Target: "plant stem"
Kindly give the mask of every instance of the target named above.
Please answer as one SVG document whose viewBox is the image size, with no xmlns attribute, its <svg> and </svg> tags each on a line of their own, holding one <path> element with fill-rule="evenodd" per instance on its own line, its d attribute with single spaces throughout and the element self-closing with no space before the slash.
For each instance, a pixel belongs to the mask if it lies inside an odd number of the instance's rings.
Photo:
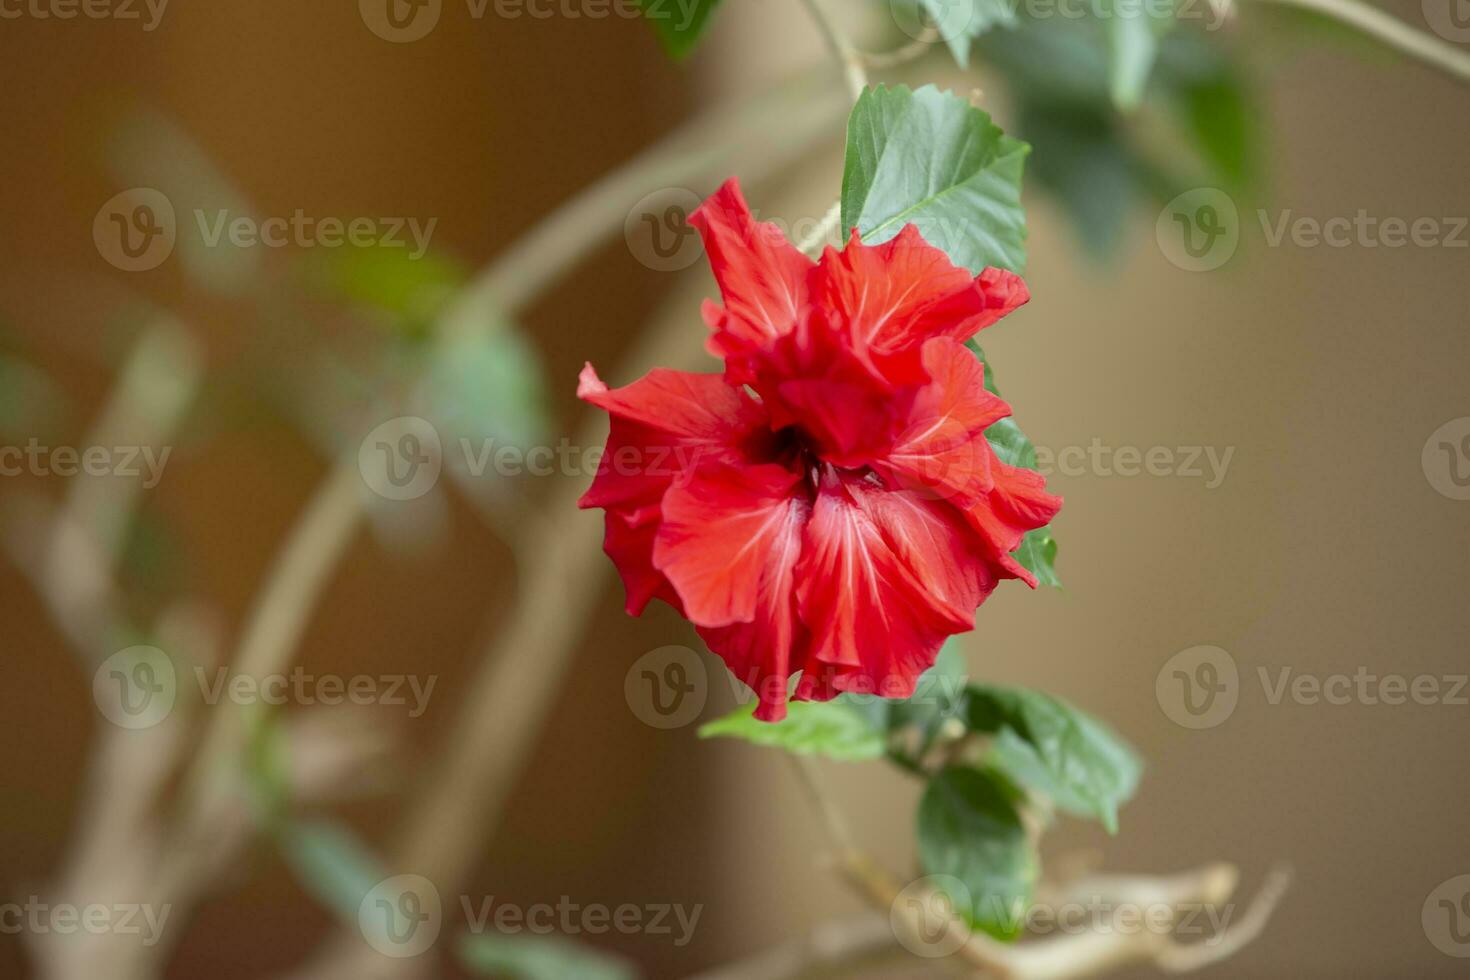
<svg viewBox="0 0 1470 980">
<path fill-rule="evenodd" d="M 454 721 L 444 750 L 426 774 L 389 851 L 387 865 L 430 878 L 444 895 L 460 890 L 476 849 L 493 834 L 500 813 L 527 759 L 609 569 L 591 515 L 577 520 L 576 500 L 586 487 L 569 479 L 556 486 L 541 515 L 528 521 L 513 545 L 522 573 L 509 623 L 497 623 Z M 845 107 L 832 99 L 767 100 L 738 114 L 726 114 L 727 124 L 696 127 L 715 134 L 717 144 L 698 154 L 681 154 L 677 162 L 647 154 L 630 166 L 637 174 L 612 174 L 565 205 L 527 240 L 553 269 L 565 270 L 566 257 L 584 254 L 609 231 L 621 226 L 629 202 L 652 188 L 692 180 L 728 163 L 732 153 L 746 156 L 745 174 L 749 178 L 780 169 L 812 145 Z M 687 311 L 705 294 L 703 281 L 692 280 L 669 300 L 668 313 L 640 338 L 625 359 L 634 374 L 650 365 L 683 366 L 699 357 L 703 331 L 691 326 Z M 371 954 L 358 938 L 339 934 L 294 977 L 360 978 Z M 482 301 L 529 299 L 521 274 L 549 281 L 545 268 L 533 268 L 513 250 L 505 264 L 483 277 L 474 289 Z M 601 413 L 589 414 L 573 443 L 592 446 L 607 433 Z M 412 966 L 407 960 L 390 964 L 383 976 L 401 976 Z M 776 125 L 786 137 L 773 145 L 768 136 Z M 573 223 L 566 215 L 579 212 L 585 220 Z M 739 115 L 740 126 L 729 125 L 729 115 Z"/>
<path fill-rule="evenodd" d="M 1258 0 L 1311 10 L 1337 20 L 1403 53 L 1441 70 L 1464 82 L 1470 82 L 1470 54 L 1448 42 L 1412 27 L 1377 8 L 1359 0 Z"/>
<path fill-rule="evenodd" d="M 820 0 L 802 0 L 843 73 L 851 97 L 855 102 L 867 88 L 868 82 L 863 56 L 850 41 L 846 34 L 829 14 Z"/>
</svg>

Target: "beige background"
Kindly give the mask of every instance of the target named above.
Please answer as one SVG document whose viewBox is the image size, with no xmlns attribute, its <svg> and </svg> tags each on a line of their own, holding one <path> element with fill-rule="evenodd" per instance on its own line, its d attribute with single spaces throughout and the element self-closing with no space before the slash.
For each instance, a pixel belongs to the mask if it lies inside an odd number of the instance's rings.
<svg viewBox="0 0 1470 980">
<path fill-rule="evenodd" d="M 1271 194 L 1237 202 L 1245 222 L 1240 251 L 1221 271 L 1191 274 L 1170 265 L 1154 242 L 1154 213 L 1139 213 L 1110 268 L 1085 262 L 1057 213 L 1032 195 L 1031 305 L 986 336 L 1003 388 L 1029 434 L 1045 446 L 1234 447 L 1222 486 L 1182 477 L 1053 476 L 1068 502 L 1057 525 L 1065 593 L 1005 589 L 984 608 L 967 655 L 975 675 L 1057 691 L 1108 719 L 1140 747 L 1150 767 L 1116 839 L 1064 822 L 1048 849 L 1104 848 L 1108 868 L 1169 872 L 1223 857 L 1241 864 L 1248 894 L 1273 862 L 1291 862 L 1297 883 L 1264 938 L 1211 977 L 1460 977 L 1465 967 L 1432 948 L 1419 924 L 1423 899 L 1444 879 L 1470 871 L 1465 825 L 1467 707 L 1270 704 L 1256 672 L 1450 674 L 1466 672 L 1470 505 L 1435 493 L 1420 464 L 1423 443 L 1443 422 L 1470 415 L 1468 249 L 1268 247 L 1254 213 L 1418 218 L 1469 214 L 1470 92 L 1422 68 L 1315 49 L 1287 58 L 1261 52 L 1271 164 Z M 98 134 L 134 99 L 163 109 L 195 136 L 267 213 L 440 215 L 435 243 L 478 265 L 559 201 L 693 111 L 821 55 L 815 37 L 769 0 L 723 11 L 714 49 L 686 69 L 667 65 L 637 22 L 470 22 L 453 6 L 438 32 L 418 45 L 390 46 L 365 31 L 351 6 L 272 2 L 173 7 L 153 36 L 119 24 L 0 23 L 0 118 L 6 121 L 6 183 L 0 195 L 0 316 L 36 344 L 80 404 L 68 430 L 76 439 L 108 376 L 96 351 L 128 290 L 175 309 L 201 332 L 214 367 L 232 366 L 256 337 L 249 313 L 191 288 L 172 267 L 130 278 L 103 265 L 89 241 L 92 213 L 113 192 Z M 662 976 L 679 975 L 800 931 L 856 903 L 814 869 L 822 835 L 773 754 L 644 727 L 615 693 L 639 653 L 692 636 L 667 610 L 630 622 L 609 590 L 549 731 L 476 880 L 483 893 L 533 900 L 705 903 L 697 940 L 681 951 L 651 936 L 608 940 Z M 425 753 L 450 717 L 484 613 L 514 602 L 505 551 L 465 506 L 455 505 L 450 548 L 413 563 L 359 540 L 312 627 L 303 660 L 323 671 L 435 670 L 443 695 L 407 735 Z M 247 390 L 242 409 L 251 421 L 181 455 L 149 505 L 178 528 L 186 590 L 212 598 L 235 629 L 273 551 L 324 466 L 307 442 L 271 419 L 266 391 Z M 6 680 L 0 698 L 12 749 L 0 767 L 0 887 L 23 895 L 61 856 L 92 717 L 84 677 L 19 574 L 0 566 Z M 610 364 L 674 278 L 644 269 L 618 241 L 583 266 L 528 318 L 555 381 L 562 426 L 576 424 L 570 381 L 584 358 Z M 273 857 L 260 853 L 193 930 L 172 975 L 256 976 L 294 963 L 328 924 Z M 1175 726 L 1155 701 L 1155 677 L 1170 655 L 1202 643 L 1229 650 L 1241 670 L 1241 703 L 1225 724 L 1201 732 Z M 824 767 L 864 840 L 897 870 L 910 868 L 914 788 L 879 767 Z M 756 206 L 795 218 L 820 214 L 840 179 L 834 151 Z M 347 812 L 370 839 L 383 835 L 398 807 L 392 798 Z M 0 974 L 24 975 L 16 943 L 2 938 Z"/>
</svg>

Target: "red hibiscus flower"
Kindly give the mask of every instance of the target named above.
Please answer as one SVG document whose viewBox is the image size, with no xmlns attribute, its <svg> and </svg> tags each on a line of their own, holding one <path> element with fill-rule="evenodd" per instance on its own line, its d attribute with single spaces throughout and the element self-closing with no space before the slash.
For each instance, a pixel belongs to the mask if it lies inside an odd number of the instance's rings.
<svg viewBox="0 0 1470 980">
<path fill-rule="evenodd" d="M 1021 278 L 996 268 L 973 278 L 909 226 L 885 245 L 866 246 L 854 235 L 843 251 L 828 248 L 817 263 L 795 249 L 774 225 L 757 223 L 732 179 L 689 218 L 702 235 L 725 305 L 705 304 L 710 350 L 726 362 L 723 376 L 657 369 L 625 388 L 608 389 L 589 363 L 581 374 L 578 396 L 610 413 L 610 435 L 598 474 L 579 505 L 606 510 L 605 548 L 625 582 L 628 612 L 637 616 L 652 598 L 664 599 L 695 624 L 702 638 L 759 697 L 758 719 L 784 718 L 791 675 L 801 673 L 794 698 L 823 701 L 845 691 L 907 698 L 947 636 L 972 629 L 975 611 L 1002 578 L 1036 579 L 1012 557 L 1026 531 L 1049 524 L 1062 501 L 1046 493 L 1041 475 L 999 461 L 983 432 L 1011 412 L 984 387 L 983 365 L 963 342 L 1029 299 Z"/>
</svg>

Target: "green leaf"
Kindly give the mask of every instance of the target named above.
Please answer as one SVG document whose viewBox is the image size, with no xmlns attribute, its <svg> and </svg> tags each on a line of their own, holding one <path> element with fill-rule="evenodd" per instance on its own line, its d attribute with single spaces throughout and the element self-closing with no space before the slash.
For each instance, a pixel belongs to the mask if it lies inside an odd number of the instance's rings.
<svg viewBox="0 0 1470 980">
<path fill-rule="evenodd" d="M 801 755 L 820 755 L 844 761 L 874 759 L 882 756 L 885 748 L 883 733 L 874 726 L 862 710 L 852 705 L 838 702 L 789 702 L 787 717 L 779 722 L 762 722 L 753 717 L 757 702 L 753 701 L 699 728 L 700 738 L 727 737 L 742 739 L 756 745 L 776 747 Z"/>
<path fill-rule="evenodd" d="M 638 0 L 645 17 L 652 25 L 667 53 L 675 59 L 682 59 L 688 56 L 700 39 L 719 0 Z"/>
<path fill-rule="evenodd" d="M 920 760 L 939 735 L 946 721 L 961 718 L 964 712 L 967 667 L 952 637 L 941 649 L 933 666 L 920 677 L 916 684 L 914 697 L 903 701 L 879 702 L 887 705 L 886 727 L 889 733 L 890 754 L 899 764 L 911 769 L 917 769 Z"/>
<path fill-rule="evenodd" d="M 511 977 L 517 980 L 564 980 L 571 977 L 580 980 L 631 980 L 638 974 L 626 961 L 560 937 L 528 935 L 502 935 L 484 933 L 462 936 L 457 949 L 459 959 L 471 972 L 498 977 Z"/>
<path fill-rule="evenodd" d="M 1190 140 L 1209 171 L 1201 180 L 1243 188 L 1255 180 L 1260 164 L 1261 149 L 1260 114 L 1243 72 L 1227 51 L 1191 33 L 1176 32 L 1168 36 L 1161 50 L 1156 74 L 1162 96 L 1169 102 L 1186 139 Z"/>
<path fill-rule="evenodd" d="M 1077 815 L 1097 817 L 1111 834 L 1117 832 L 1117 808 L 1134 794 L 1143 768 L 1134 750 L 1106 725 L 1060 699 L 1028 689 L 974 685 L 969 688 L 968 718 L 971 730 L 998 733 L 990 762 L 1018 784 L 1046 795 L 1060 808 Z"/>
<path fill-rule="evenodd" d="M 985 64 L 997 68 L 1006 78 L 1010 91 L 1033 100 L 1068 104 L 1087 103 L 1111 109 L 1108 93 L 1108 47 L 1104 25 L 1098 19 L 1058 20 L 1054 18 L 1044 22 L 1029 19 L 1022 20 L 1015 31 L 982 37 L 976 46 Z"/>
<path fill-rule="evenodd" d="M 1141 168 L 1111 108 L 1091 103 L 1056 102 L 1032 99 L 1022 93 L 1018 126 L 1033 146 L 1031 181 L 1056 198 L 1070 217 L 1089 256 L 1100 260 L 1121 258 L 1117 245 L 1133 208 L 1145 197 Z"/>
<path fill-rule="evenodd" d="M 424 336 L 455 291 L 465 284 L 466 276 L 462 268 L 443 256 L 430 252 L 415 258 L 411 249 L 374 246 L 338 248 L 314 255 L 308 267 L 310 284 L 343 300 L 390 314 L 404 332 L 414 337 Z"/>
<path fill-rule="evenodd" d="M 494 505 L 502 500 L 507 483 L 496 478 L 495 453 L 506 446 L 525 451 L 543 442 L 548 428 L 544 374 L 539 355 L 517 328 L 505 323 L 477 330 L 456 332 L 435 345 L 422 391 L 431 419 L 441 437 L 449 472 L 463 491 L 479 504 Z"/>
<path fill-rule="evenodd" d="M 1060 588 L 1061 583 L 1054 567 L 1058 548 L 1047 526 L 1027 532 L 1018 548 L 1013 554 L 1017 561 L 1037 578 L 1039 584 Z M 991 425 L 986 431 L 986 437 L 999 458 L 1008 465 L 1030 469 L 1036 469 L 1037 461 L 1034 446 L 1010 416 Z M 986 387 L 993 395 L 1000 396 L 994 382 L 993 369 L 986 358 L 983 349 L 972 339 L 969 344 L 985 366 Z"/>
<path fill-rule="evenodd" d="M 1126 0 L 1122 3 L 1115 2 L 1104 10 L 1108 23 L 1110 55 L 1109 68 L 1109 89 L 1114 105 L 1125 111 L 1131 111 L 1140 104 L 1159 52 L 1161 39 L 1175 24 L 1172 8 L 1165 17 L 1152 12 L 1152 3 L 1141 3 L 1136 0 Z"/>
<path fill-rule="evenodd" d="M 1009 0 L 918 0 L 940 37 L 944 39 L 960 66 L 968 68 L 972 42 L 995 26 L 1014 27 L 1017 22 L 1015 4 Z"/>
<path fill-rule="evenodd" d="M 863 93 L 849 119 L 841 209 L 844 228 L 857 228 L 865 242 L 880 243 L 895 237 L 906 224 L 913 223 L 928 242 L 944 250 L 955 263 L 978 273 L 989 265 L 1020 272 L 1025 263 L 1025 217 L 1020 198 L 1023 167 L 1029 146 L 1004 134 L 987 115 L 962 98 L 929 85 L 917 90 L 880 86 Z"/>
<path fill-rule="evenodd" d="M 1020 935 L 1039 871 L 1039 861 L 1018 812 L 1013 789 L 992 772 L 952 766 L 932 778 L 920 801 L 918 815 L 918 846 L 920 862 L 927 874 L 954 876 L 969 890 L 969 897 L 951 895 L 957 909 L 963 911 L 974 926 L 999 939 L 1009 941 Z"/>
</svg>

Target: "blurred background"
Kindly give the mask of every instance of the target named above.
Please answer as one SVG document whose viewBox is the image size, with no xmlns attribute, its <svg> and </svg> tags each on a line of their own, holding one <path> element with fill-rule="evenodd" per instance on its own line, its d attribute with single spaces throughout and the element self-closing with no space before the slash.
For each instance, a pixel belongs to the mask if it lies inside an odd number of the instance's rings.
<svg viewBox="0 0 1470 980">
<path fill-rule="evenodd" d="M 169 4 L 155 20 L 19 17 L 0 20 L 0 100 L 6 176 L 0 209 L 0 445 L 115 446 L 151 431 L 172 451 L 154 487 L 86 492 L 55 472 L 0 477 L 8 561 L 0 564 L 6 671 L 0 703 L 12 749 L 0 760 L 0 900 L 43 894 L 77 857 L 78 834 L 149 774 L 134 759 L 97 800 L 86 787 L 109 725 L 93 695 L 93 671 L 109 650 L 186 635 L 201 663 L 233 657 L 283 545 L 313 500 L 359 500 L 366 518 L 326 529 L 317 603 L 302 611 L 295 663 L 318 675 L 436 678 L 421 714 L 390 705 L 330 712 L 328 748 L 358 765 L 296 810 L 391 850 L 418 784 L 469 736 L 480 666 L 494 654 L 568 660 L 564 678 L 546 693 L 512 670 L 501 680 L 528 748 L 519 764 L 486 752 L 483 769 L 510 783 L 499 817 L 480 828 L 460 894 L 503 901 L 703 905 L 690 943 L 650 934 L 583 937 L 655 976 L 688 976 L 862 908 L 821 866 L 823 834 L 778 753 L 694 735 L 735 700 L 718 663 L 667 607 L 630 620 L 610 566 L 596 554 L 602 519 L 569 506 L 591 473 L 477 475 L 449 462 L 432 493 L 390 502 L 353 467 L 364 432 L 398 415 L 433 417 L 442 435 L 517 447 L 599 444 L 573 393 L 585 360 L 618 385 L 663 362 L 700 364 L 698 303 L 714 284 L 667 211 L 738 173 L 759 216 L 809 231 L 840 190 L 844 101 L 817 34 L 786 1 L 728 2 L 693 57 L 672 62 L 645 23 L 623 16 L 508 17 L 449 3 L 425 37 L 395 42 L 353 4 Z M 1249 2 L 1216 32 L 1183 25 L 1136 116 L 1121 118 L 1091 84 L 1085 36 L 1057 56 L 1075 78 L 1041 70 L 1054 22 L 988 35 L 964 72 L 942 50 L 882 77 L 955 87 L 1036 147 L 1028 167 L 1030 305 L 984 336 L 1002 390 L 1053 467 L 1062 590 L 1001 588 L 962 647 L 972 676 L 1056 692 L 1108 721 L 1140 749 L 1148 769 L 1115 837 L 1067 820 L 1047 839 L 1048 856 L 1098 852 L 1105 868 L 1165 874 L 1224 859 L 1242 868 L 1244 897 L 1281 861 L 1295 869 L 1293 887 L 1260 940 L 1202 976 L 1420 978 L 1465 974 L 1424 919 L 1430 893 L 1470 869 L 1464 762 L 1470 545 L 1470 392 L 1469 90 L 1322 23 Z M 166 965 L 168 978 L 286 976 L 334 933 L 334 915 L 280 847 L 252 840 L 225 855 Z M 880 764 L 822 764 L 860 839 L 893 869 L 912 874 L 915 784 Z M 687 725 L 656 729 L 624 687 L 635 660 L 669 644 L 700 650 L 709 702 Z M 220 215 L 367 218 L 379 247 L 207 243 Z M 1167 690 L 1171 657 L 1217 646 L 1238 688 L 1234 710 L 1187 728 Z M 1181 257 L 1164 204 L 1201 187 L 1235 208 L 1233 252 Z M 118 254 L 94 228 L 132 215 L 139 186 L 163 193 L 176 211 L 176 243 L 163 261 Z M 1280 679 L 1365 674 L 1437 679 L 1434 703 L 1276 696 Z M 68 501 L 115 531 L 106 578 L 47 524 Z M 690 133 L 681 169 L 600 179 L 710 109 L 721 122 Z M 1361 214 L 1435 229 L 1396 246 L 1360 223 L 1340 247 L 1289 229 Z M 879 5 L 851 3 L 855 27 L 874 50 L 908 41 Z M 524 287 L 511 316 L 475 298 L 476 272 L 500 259 L 497 289 Z M 25 935 L 0 935 L 0 975 L 36 975 Z M 121 863 L 168 852 L 101 835 Z M 538 223 L 565 202 L 592 195 L 554 234 Z M 1426 12 L 1407 2 L 1390 11 L 1422 29 Z M 470 975 L 448 955 L 430 975 Z M 381 247 L 393 224 L 409 248 Z M 105 591 L 110 625 L 91 621 Z M 288 707 L 294 721 L 331 709 Z"/>
</svg>

